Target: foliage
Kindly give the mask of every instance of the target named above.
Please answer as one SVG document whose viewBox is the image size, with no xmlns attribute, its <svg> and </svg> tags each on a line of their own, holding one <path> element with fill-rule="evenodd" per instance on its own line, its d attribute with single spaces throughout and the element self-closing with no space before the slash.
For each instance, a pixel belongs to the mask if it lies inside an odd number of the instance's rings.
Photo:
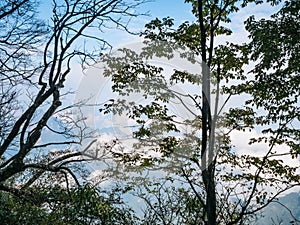
<svg viewBox="0 0 300 225">
<path fill-rule="evenodd" d="M 34 0 L 3 0 L 0 4 L 0 170 L 1 211 L 1 223 L 14 224 L 87 224 L 95 220 L 98 224 L 120 223 L 122 215 L 125 225 L 128 221 L 121 208 L 113 207 L 113 203 L 103 199 L 97 191 L 87 186 L 83 188 L 75 188 L 84 181 L 78 178 L 86 172 L 83 162 L 102 159 L 103 154 L 95 155 L 93 150 L 100 146 L 96 141 L 93 132 L 86 124 L 87 119 L 82 113 L 81 109 L 84 105 L 85 101 L 69 104 L 67 100 L 70 96 L 71 92 L 65 88 L 66 81 L 70 79 L 70 74 L 77 68 L 73 65 L 80 64 L 83 69 L 98 60 L 100 53 L 110 47 L 106 39 L 102 39 L 103 31 L 109 27 L 117 27 L 127 30 L 128 20 L 136 14 L 131 11 L 144 0 L 125 1 L 117 0 L 99 0 L 93 1 L 71 0 L 58 0 L 50 1 L 48 12 L 41 18 L 39 5 L 49 2 Z"/>
<path fill-rule="evenodd" d="M 137 124 L 131 135 L 135 138 L 129 152 L 118 138 L 103 146 L 95 142 L 93 133 L 85 124 L 86 119 L 81 110 L 84 101 L 71 106 L 64 103 L 64 98 L 69 92 L 63 88 L 77 59 L 84 68 L 98 60 L 101 52 L 110 46 L 102 37 L 102 30 L 112 26 L 127 29 L 127 19 L 136 16 L 131 10 L 144 1 L 101 0 L 97 1 L 53 1 L 50 21 L 43 21 L 37 17 L 38 2 L 34 0 L 8 0 L 0 2 L 0 181 L 1 221 L 8 224 L 46 224 L 163 224 L 248 224 L 254 221 L 261 211 L 282 194 L 300 184 L 299 166 L 287 165 L 282 158 L 299 158 L 299 108 L 299 11 L 300 1 L 265 0 L 272 5 L 281 4 L 281 9 L 270 18 L 257 21 L 253 15 L 244 22 L 250 39 L 248 44 L 227 43 L 216 45 L 216 36 L 225 37 L 234 34 L 228 26 L 232 19 L 231 15 L 249 4 L 261 4 L 263 0 L 202 0 L 185 0 L 191 6 L 196 21 L 187 21 L 176 27 L 172 18 L 155 19 L 146 24 L 143 36 L 146 44 L 140 53 L 123 48 L 118 56 L 108 55 L 100 58 L 108 65 L 104 75 L 111 77 L 113 83 L 112 90 L 120 96 L 109 101 L 99 111 L 125 116 Z M 106 150 L 119 162 L 142 175 L 145 171 L 154 170 L 163 174 L 161 179 L 153 181 L 138 175 L 128 181 L 132 190 L 139 190 L 135 193 L 144 200 L 146 207 L 144 218 L 139 221 L 121 199 L 122 190 L 114 189 L 108 193 L 101 192 L 90 185 L 80 186 L 79 175 L 84 173 L 84 162 L 95 160 L 105 156 Z M 261 144 L 260 155 L 240 154 L 231 141 L 233 131 L 245 136 L 251 129 L 260 134 L 249 140 L 248 147 Z M 177 56 L 191 65 L 202 67 L 202 74 L 190 72 L 178 67 L 168 76 L 164 75 L 164 68 L 147 62 L 153 59 L 167 59 L 170 63 Z M 240 96 L 247 98 L 243 104 L 237 107 L 229 107 L 226 113 L 222 113 L 231 99 Z M 139 95 L 146 103 L 127 100 L 133 94 Z M 179 113 L 171 109 L 173 103 L 182 108 Z M 224 105 L 220 100 L 221 94 L 226 98 Z M 254 64 L 250 72 L 244 68 Z M 101 47 L 96 52 L 93 43 Z M 99 149 L 104 153 L 98 156 Z"/>
<path fill-rule="evenodd" d="M 300 110 L 299 103 L 299 95 L 300 91 L 299 82 L 300 71 L 299 62 L 299 51 L 300 49 L 297 34 L 300 27 L 299 13 L 300 5 L 298 1 L 290 1 L 285 3 L 281 9 L 268 20 L 255 21 L 253 17 L 249 18 L 246 22 L 246 27 L 253 39 L 249 45 L 252 51 L 251 60 L 260 60 L 251 72 L 256 78 L 246 83 L 247 88 L 241 89 L 253 96 L 253 99 L 247 101 L 247 105 L 255 105 L 262 108 L 267 111 L 267 115 L 257 124 L 267 127 L 264 132 L 270 134 L 270 138 L 275 139 L 275 135 L 280 133 L 280 137 L 277 142 L 279 144 L 285 143 L 289 146 L 292 154 L 296 157 L 299 152 L 299 145 L 300 135 L 299 130 L 294 125 L 300 122 L 299 114 Z M 272 123 L 279 124 L 279 129 L 274 129 L 267 126 Z"/>
<path fill-rule="evenodd" d="M 7 224 L 75 224 L 134 224 L 132 213 L 129 209 L 125 208 L 118 195 L 119 195 L 120 190 L 113 190 L 116 192 L 108 193 L 102 193 L 90 185 L 85 185 L 85 186 L 73 188 L 69 190 L 56 186 L 50 188 L 44 189 L 36 187 L 27 190 L 21 199 L 7 193 L 1 192 L 1 205 L 0 216 L 2 223 Z"/>
<path fill-rule="evenodd" d="M 139 195 L 144 201 L 146 205 L 144 212 L 144 217 L 141 224 L 184 224 L 188 225 L 204 224 L 203 211 L 203 202 L 200 202 L 198 198 L 193 195 L 192 190 L 184 188 L 184 184 L 177 183 L 177 187 L 173 185 L 174 180 L 172 178 L 166 180 L 162 183 L 157 182 L 153 182 L 144 186 L 144 188 Z"/>
<path fill-rule="evenodd" d="M 233 34 L 225 25 L 230 22 L 230 14 L 252 2 L 258 4 L 263 1 L 243 1 L 240 7 L 237 1 L 186 1 L 192 3 L 194 13 L 197 19 L 195 23 L 185 22 L 176 28 L 172 18 L 156 19 L 146 25 L 145 37 L 146 51 L 132 57 L 132 61 L 124 60 L 131 53 L 122 58 L 114 58 L 114 62 L 120 62 L 117 70 L 109 69 L 114 82 L 113 90 L 123 96 L 138 92 L 146 99 L 151 99 L 151 103 L 143 105 L 124 101 L 106 105 L 105 112 L 123 112 L 137 123 L 138 129 L 135 134 L 139 142 L 138 147 L 162 153 L 163 159 L 146 159 L 152 163 L 140 164 L 151 169 L 166 168 L 188 186 L 185 193 L 192 193 L 197 201 L 202 202 L 203 211 L 197 215 L 206 224 L 248 224 L 256 219 L 256 214 L 287 190 L 299 185 L 298 166 L 287 165 L 280 157 L 285 156 L 292 158 L 297 157 L 299 152 L 299 99 L 299 43 L 297 31 L 299 30 L 299 3 L 295 1 L 287 1 L 279 12 L 273 15 L 270 20 L 263 19 L 257 22 L 252 16 L 244 23 L 249 32 L 251 41 L 247 44 L 235 44 L 231 43 L 215 46 L 214 40 L 217 35 L 229 35 Z M 187 49 L 195 55 L 201 55 L 202 61 L 206 62 L 211 72 L 211 77 L 206 78 L 215 86 L 205 85 L 202 75 L 199 82 L 186 72 L 177 70 L 169 77 L 163 75 L 163 69 L 146 63 L 153 57 L 166 57 L 171 60 L 178 49 Z M 231 145 L 230 136 L 233 131 L 240 131 L 239 135 L 253 129 L 261 134 L 249 140 L 249 146 L 259 143 L 264 143 L 260 156 L 248 154 L 237 154 L 235 148 Z M 218 105 L 219 97 L 223 93 L 228 96 L 226 103 L 235 96 L 242 95 L 248 97 L 242 107 L 231 108 L 217 120 L 218 111 L 211 107 L 208 114 L 206 102 L 213 96 L 214 105 Z M 171 88 L 174 83 L 197 85 L 209 91 L 203 95 L 188 93 L 178 93 Z M 185 104 L 187 98 L 194 104 L 188 104 L 193 115 L 186 118 L 172 113 L 169 105 L 175 98 L 188 110 Z M 218 152 L 211 164 L 206 168 L 200 165 L 203 160 L 205 149 L 213 143 Z M 157 204 L 173 205 L 164 198 L 173 192 L 163 194 L 157 191 L 157 203 L 153 203 L 152 213 L 162 220 Z M 223 127 L 222 138 L 209 142 L 216 134 L 213 125 Z M 254 63 L 254 67 L 248 74 L 245 70 L 245 66 Z M 134 155 L 134 162 L 145 159 Z M 125 163 L 131 162 L 128 154 Z M 159 46 L 157 53 L 152 46 Z M 279 1 L 267 1 L 277 5 Z M 185 126 L 182 130 L 189 130 L 184 134 L 180 129 Z M 173 221 L 165 223 L 176 223 L 175 216 Z M 185 128 L 191 125 L 192 131 Z M 185 51 L 181 56 L 188 56 Z M 232 85 L 232 80 L 239 84 Z M 162 143 L 168 139 L 170 143 Z M 122 50 L 126 53 L 130 50 Z M 171 218 L 165 218 L 168 222 Z"/>
<path fill-rule="evenodd" d="M 39 19 L 38 10 L 39 2 L 34 0 L 1 1 L 0 20 L 0 72 L 1 76 L 0 83 L 1 96 L 0 101 L 0 164 L 0 190 L 16 193 L 29 187 L 36 182 L 49 181 L 43 175 L 54 178 L 54 182 L 65 182 L 69 184 L 68 179 L 72 178 L 79 185 L 77 178 L 80 167 L 73 168 L 75 164 L 87 160 L 98 160 L 87 152 L 95 142 L 93 134 L 90 128 L 86 126 L 86 119 L 80 111 L 85 102 L 80 102 L 69 105 L 65 101 L 65 96 L 70 94 L 69 90 L 64 90 L 64 86 L 76 61 L 81 63 L 83 68 L 98 59 L 100 52 L 109 47 L 107 41 L 96 35 L 92 36 L 88 34 L 92 29 L 94 33 L 102 33 L 102 27 L 115 25 L 126 30 L 125 21 L 134 15 L 130 10 L 144 1 L 137 0 L 133 1 L 108 0 L 102 1 L 53 1 L 49 15 L 48 21 Z M 102 46 L 96 51 L 92 50 L 95 45 Z M 89 45 L 77 44 L 89 41 Z"/>
</svg>

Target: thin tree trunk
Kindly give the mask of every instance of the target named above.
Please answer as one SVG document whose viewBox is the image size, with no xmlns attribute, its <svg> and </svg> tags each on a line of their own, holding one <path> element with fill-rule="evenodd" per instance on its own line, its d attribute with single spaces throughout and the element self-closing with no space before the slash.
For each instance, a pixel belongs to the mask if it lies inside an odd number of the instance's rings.
<svg viewBox="0 0 300 225">
<path fill-rule="evenodd" d="M 215 172 L 215 167 L 214 162 L 212 158 L 214 155 L 211 151 L 214 149 L 209 145 L 210 141 L 209 141 L 211 129 L 211 124 L 210 97 L 210 76 L 209 65 L 206 64 L 207 60 L 206 56 L 207 52 L 206 41 L 207 35 L 204 22 L 203 11 L 203 0 L 198 0 L 198 9 L 199 23 L 201 34 L 201 39 L 200 41 L 201 45 L 202 67 L 202 129 L 201 152 L 201 156 L 202 176 L 205 187 L 206 196 L 206 200 L 205 207 L 207 220 L 206 224 L 211 225 L 216 225 L 216 201 L 215 182 L 214 178 Z M 208 51 L 212 51 L 211 47 Z M 209 54 L 210 57 L 213 54 Z M 212 145 L 215 143 L 210 143 Z"/>
</svg>

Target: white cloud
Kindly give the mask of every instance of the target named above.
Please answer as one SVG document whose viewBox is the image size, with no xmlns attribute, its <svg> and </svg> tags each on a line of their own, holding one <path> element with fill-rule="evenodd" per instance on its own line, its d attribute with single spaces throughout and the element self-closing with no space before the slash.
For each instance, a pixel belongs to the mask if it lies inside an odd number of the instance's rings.
<svg viewBox="0 0 300 225">
<path fill-rule="evenodd" d="M 269 143 L 270 142 L 264 142 L 256 143 L 249 145 L 249 142 L 251 138 L 258 138 L 262 136 L 264 136 L 257 131 L 255 130 L 248 131 L 250 130 L 246 130 L 245 132 L 239 131 L 232 131 L 230 136 L 232 141 L 232 144 L 235 146 L 234 149 L 238 155 L 251 155 L 259 157 L 264 157 L 268 152 L 270 148 Z M 275 156 L 270 158 L 275 159 L 282 160 L 284 164 L 291 166 L 299 166 L 299 158 L 292 159 L 290 155 L 283 155 L 277 156 L 275 155 L 280 154 L 289 153 L 289 148 L 287 145 L 283 144 L 284 145 L 276 145 L 272 150 L 272 155 L 274 155 Z"/>
</svg>

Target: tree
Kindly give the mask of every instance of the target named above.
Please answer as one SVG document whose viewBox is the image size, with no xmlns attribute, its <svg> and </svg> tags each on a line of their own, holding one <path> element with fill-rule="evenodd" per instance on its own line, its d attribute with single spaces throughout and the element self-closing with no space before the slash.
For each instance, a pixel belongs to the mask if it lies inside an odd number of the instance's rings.
<svg viewBox="0 0 300 225">
<path fill-rule="evenodd" d="M 13 196 L 6 193 L 1 193 L 0 197 L 1 205 L 0 216 L 3 223 L 8 224 L 45 224 L 45 220 L 47 224 L 131 224 L 135 224 L 135 218 L 132 214 L 131 210 L 125 207 L 120 198 L 121 189 L 115 188 L 112 193 L 107 193 L 101 192 L 94 187 L 88 184 L 86 184 L 81 186 L 73 187 L 68 190 L 57 185 L 44 189 L 35 189 L 25 190 L 34 193 L 34 197 L 30 201 Z"/>
<path fill-rule="evenodd" d="M 113 58 L 116 66 L 110 65 L 110 74 L 114 83 L 113 90 L 122 96 L 140 91 L 145 98 L 151 99 L 150 104 L 113 100 L 105 106 L 104 113 L 118 113 L 125 111 L 129 118 L 134 119 L 139 128 L 133 133 L 138 140 L 136 147 L 161 153 L 164 160 L 134 155 L 119 152 L 115 155 L 125 162 L 135 164 L 139 159 L 142 166 L 154 168 L 167 167 L 181 161 L 175 177 L 184 181 L 199 202 L 199 207 L 205 209 L 201 216 L 203 224 L 247 224 L 256 217 L 258 212 L 287 190 L 299 185 L 298 166 L 287 165 L 278 157 L 285 155 L 296 157 L 299 152 L 299 131 L 294 127 L 299 121 L 299 69 L 297 61 L 299 42 L 294 34 L 299 28 L 298 14 L 299 4 L 295 1 L 287 2 L 279 12 L 273 15 L 271 20 L 254 21 L 252 16 L 245 24 L 250 33 L 251 42 L 247 44 L 235 44 L 231 43 L 215 46 L 215 35 L 229 35 L 233 32 L 222 24 L 230 23 L 230 14 L 251 3 L 258 4 L 262 1 L 242 1 L 240 7 L 238 1 L 225 1 L 189 1 L 193 6 L 193 12 L 198 20 L 194 23 L 185 22 L 176 29 L 171 18 L 155 19 L 146 25 L 145 37 L 149 45 L 159 46 L 158 51 L 148 49 L 140 54 L 124 49 L 125 57 Z M 172 58 L 172 46 L 177 44 L 187 47 L 196 54 L 200 54 L 203 62 L 208 66 L 211 72 L 211 77 L 205 73 L 202 77 L 202 96 L 176 92 L 171 88 L 171 84 L 184 82 L 199 85 L 199 80 L 184 71 L 176 71 L 168 78 L 161 74 L 164 69 L 147 64 L 144 60 L 156 56 Z M 212 92 L 228 94 L 227 103 L 232 96 L 248 93 L 252 95 L 243 107 L 230 108 L 219 123 L 229 130 L 222 133 L 223 137 L 221 144 L 214 140 L 215 131 L 216 113 L 210 104 Z M 230 133 L 234 130 L 244 132 L 250 129 L 261 129 L 261 136 L 250 140 L 249 144 L 266 142 L 263 156 L 237 155 L 230 143 Z M 183 103 L 188 97 L 193 103 L 194 117 L 182 120 L 169 109 L 167 104 L 176 99 Z M 201 139 L 194 131 L 179 137 L 174 132 L 180 132 L 180 123 L 201 130 Z M 204 167 L 200 164 L 206 156 L 207 150 L 213 146 L 217 148 L 219 154 L 214 154 L 211 163 Z M 153 202 L 154 214 L 164 222 L 155 206 L 162 204 L 163 197 Z M 249 64 L 251 60 L 255 61 L 255 66 L 248 76 L 243 67 Z M 193 154 L 181 158 L 182 150 L 188 148 Z M 289 149 L 285 152 L 276 152 L 275 148 L 284 145 Z M 228 85 L 228 81 L 238 80 L 240 85 Z M 210 82 L 216 83 L 216 88 L 210 88 Z M 280 88 L 283 82 L 288 88 L 284 90 Z M 268 1 L 275 5 L 279 1 Z M 165 223 L 176 224 L 175 220 Z M 155 196 L 162 196 L 158 190 Z M 166 43 L 159 44 L 159 40 Z M 257 107 L 257 112 L 252 108 Z"/>
<path fill-rule="evenodd" d="M 110 46 L 101 34 L 106 27 L 117 27 L 127 29 L 127 20 L 136 14 L 132 13 L 132 9 L 143 2 L 142 0 L 128 1 L 115 0 L 85 1 L 79 0 L 53 1 L 52 8 L 49 12 L 52 21 L 44 21 L 38 18 L 38 1 L 32 0 L 1 1 L 0 20 L 0 72 L 1 76 L 0 83 L 1 90 L 0 105 L 0 190 L 28 200 L 33 196 L 25 190 L 34 187 L 40 187 L 44 185 L 64 184 L 69 188 L 71 183 L 80 184 L 78 177 L 81 168 L 74 165 L 83 161 L 96 159 L 90 150 L 94 145 L 95 141 L 90 130 L 85 125 L 85 119 L 80 113 L 80 108 L 85 102 L 68 105 L 63 103 L 64 97 L 68 94 L 68 90 L 64 90 L 64 85 L 77 59 L 84 67 L 98 59 L 101 51 Z M 74 115 L 70 112 L 70 108 L 76 108 L 78 113 Z M 97 51 L 92 50 L 95 45 L 99 47 Z M 90 35 L 91 30 L 98 35 Z"/>
</svg>

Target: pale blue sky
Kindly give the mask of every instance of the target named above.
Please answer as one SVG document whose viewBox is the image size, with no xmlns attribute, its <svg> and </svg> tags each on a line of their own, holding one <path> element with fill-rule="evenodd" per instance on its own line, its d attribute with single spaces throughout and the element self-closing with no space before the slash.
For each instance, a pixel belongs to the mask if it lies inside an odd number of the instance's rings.
<svg viewBox="0 0 300 225">
<path fill-rule="evenodd" d="M 169 16 L 175 19 L 175 24 L 178 25 L 184 21 L 193 19 L 193 16 L 191 12 L 191 5 L 183 2 L 185 0 L 154 0 L 143 4 L 136 9 L 136 13 L 149 13 L 149 16 L 140 16 L 136 18 L 132 18 L 129 24 L 130 30 L 135 32 L 142 31 L 144 27 L 144 25 L 153 19 L 157 18 L 161 18 Z M 126 33 L 122 31 L 114 30 L 107 30 L 105 35 L 107 39 L 113 46 L 117 45 L 121 45 L 125 42 L 130 42 L 135 40 L 135 38 Z M 53 5 L 51 0 L 45 0 L 41 1 L 39 10 L 40 12 L 40 17 L 47 20 L 51 24 L 52 5 Z"/>
<path fill-rule="evenodd" d="M 179 24 L 184 21 L 189 20 L 195 20 L 191 12 L 191 5 L 184 3 L 184 0 L 154 0 L 142 5 L 137 9 L 138 13 L 149 12 L 150 16 L 145 16 L 134 18 L 131 22 L 129 26 L 132 30 L 136 31 L 143 30 L 144 25 L 152 19 L 157 18 L 155 17 L 161 18 L 169 16 L 175 19 L 175 24 Z M 228 41 L 239 43 L 247 41 L 247 34 L 244 29 L 244 20 L 246 20 L 248 16 L 254 14 L 257 19 L 268 16 L 277 9 L 272 7 L 268 4 L 258 6 L 252 5 L 232 15 L 232 23 L 227 25 L 235 32 L 231 37 L 220 37 L 215 40 L 219 44 Z M 115 47 L 121 46 L 136 41 L 138 37 L 130 35 L 123 31 L 117 31 L 113 29 L 107 31 L 102 36 Z M 52 12 L 52 0 L 43 0 L 40 9 L 42 17 L 50 16 Z M 81 68 L 76 68 L 74 74 L 74 79 L 69 79 L 66 86 L 76 90 L 81 80 L 78 72 Z M 239 101 L 235 100 L 235 103 L 239 104 Z M 244 140 L 240 143 L 248 142 Z M 253 136 L 257 135 L 255 132 Z"/>
<path fill-rule="evenodd" d="M 142 13 L 149 12 L 149 16 L 140 16 L 132 19 L 129 25 L 130 30 L 136 32 L 144 30 L 144 25 L 153 19 L 157 18 L 161 18 L 169 16 L 174 19 L 175 25 L 178 25 L 187 20 L 192 21 L 196 19 L 191 12 L 191 4 L 184 3 L 184 0 L 151 0 L 148 2 L 143 4 L 136 9 L 137 13 Z M 244 21 L 251 15 L 255 14 L 257 18 L 261 18 L 271 14 L 275 11 L 276 7 L 272 7 L 268 4 L 258 5 L 251 4 L 251 6 L 241 10 L 237 13 L 235 13 L 231 16 L 232 20 L 232 23 L 225 25 L 232 29 L 236 34 L 236 35 L 228 38 L 227 41 L 233 41 L 235 42 L 246 41 L 247 35 L 244 31 Z M 110 42 L 113 46 L 117 46 L 125 44 L 129 42 L 137 41 L 135 40 L 139 39 L 130 35 L 125 32 L 117 30 L 112 29 L 110 30 L 106 30 L 104 36 L 106 40 Z M 40 6 L 41 18 L 50 18 L 52 11 L 52 0 L 42 0 Z M 224 42 L 224 37 L 220 39 Z M 50 19 L 48 23 L 51 23 Z"/>
<path fill-rule="evenodd" d="M 145 4 L 145 9 L 149 9 L 151 15 L 151 19 L 156 17 L 160 18 L 164 17 L 169 16 L 173 18 L 176 18 L 176 21 L 181 22 L 187 20 L 189 20 L 193 18 L 191 11 L 191 5 L 186 3 L 185 4 L 183 0 L 153 0 L 155 1 Z"/>
<path fill-rule="evenodd" d="M 146 17 L 146 16 L 136 18 L 132 20 L 129 26 L 134 31 L 142 30 L 145 24 L 156 17 L 161 18 L 169 16 L 175 19 L 175 24 L 178 25 L 182 22 L 188 20 L 195 20 L 191 13 L 191 5 L 184 3 L 184 0 L 155 0 L 145 4 L 137 9 L 139 13 L 147 12 L 149 11 L 150 16 Z M 244 20 L 250 15 L 255 14 L 257 19 L 264 17 L 268 17 L 275 9 L 266 4 L 258 6 L 253 6 L 243 9 L 239 12 L 232 15 L 232 23 L 227 25 L 235 32 L 231 37 L 221 37 L 217 39 L 217 43 L 223 43 L 226 41 L 230 41 L 239 43 L 247 41 L 247 34 L 244 29 Z M 258 151 L 263 151 L 265 146 L 261 145 L 254 145 L 249 148 L 247 142 L 250 137 L 257 137 L 259 134 L 254 130 L 242 134 L 237 132 L 232 135 L 233 142 L 240 153 L 253 153 L 254 155 L 258 153 Z M 110 42 L 113 46 L 124 45 L 130 42 L 134 42 L 137 37 L 134 37 L 122 31 L 107 30 L 107 33 L 103 34 L 106 40 Z M 43 0 L 40 8 L 41 12 L 41 16 L 45 18 L 48 14 L 50 16 L 52 12 L 52 0 Z M 72 87 L 75 91 L 80 82 L 78 74 L 81 68 L 76 68 L 71 72 L 76 71 L 70 76 L 75 79 L 69 79 L 67 87 Z M 241 103 L 235 99 L 235 104 Z"/>
</svg>

